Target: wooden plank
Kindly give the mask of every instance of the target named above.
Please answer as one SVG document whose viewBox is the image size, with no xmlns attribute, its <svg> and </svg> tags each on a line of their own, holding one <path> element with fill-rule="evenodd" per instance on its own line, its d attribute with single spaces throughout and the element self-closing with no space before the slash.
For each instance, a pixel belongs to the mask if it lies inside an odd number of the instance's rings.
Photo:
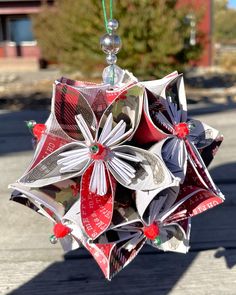
<svg viewBox="0 0 236 295">
<path fill-rule="evenodd" d="M 162 254 L 155 254 L 151 252 L 142 254 L 137 257 L 134 262 L 115 277 L 111 282 L 107 282 L 93 260 L 83 256 L 79 259 L 67 260 L 63 262 L 58 261 L 53 263 L 43 261 L 7 262 L 0 265 L 1 276 L 0 283 L 0 294 L 23 295 L 45 295 L 55 294 L 59 295 L 64 294 L 103 295 L 114 294 L 112 295 L 141 294 L 160 295 L 164 294 L 181 295 L 195 294 L 202 295 L 236 295 L 236 268 L 227 268 L 224 258 L 217 254 L 219 252 L 211 250 L 207 251 L 191 253 L 187 255 L 166 253 Z M 236 250 L 227 250 L 227 258 L 234 266 L 236 262 Z M 19 288 L 12 292 L 15 288 Z"/>
<path fill-rule="evenodd" d="M 190 244 L 192 250 L 211 249 L 221 247 L 231 248 L 232 247 L 236 247 L 236 226 L 234 226 L 236 223 L 236 207 L 234 206 L 221 205 L 217 208 L 215 208 L 192 219 L 192 224 L 191 239 Z"/>
</svg>

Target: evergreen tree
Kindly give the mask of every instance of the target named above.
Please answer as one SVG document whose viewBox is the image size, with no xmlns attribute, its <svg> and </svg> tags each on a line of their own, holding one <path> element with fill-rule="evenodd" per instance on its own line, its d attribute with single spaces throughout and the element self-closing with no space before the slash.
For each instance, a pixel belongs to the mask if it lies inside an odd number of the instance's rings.
<svg viewBox="0 0 236 295">
<path fill-rule="evenodd" d="M 215 0 L 214 3 L 214 31 L 215 41 L 219 42 L 220 43 L 227 43 L 236 42 L 236 10 L 228 8 L 228 1 L 226 0 Z"/>
<path fill-rule="evenodd" d="M 190 33 L 190 27 L 185 20 L 189 10 L 185 8 L 177 9 L 175 0 L 114 0 L 114 18 L 118 20 L 120 24 L 117 33 L 121 38 L 123 43 L 121 51 L 118 54 L 118 65 L 131 71 L 140 78 L 159 77 L 167 73 L 176 68 L 181 71 L 190 58 L 194 59 L 198 58 L 201 51 L 200 45 L 194 46 L 190 46 L 188 42 Z M 38 15 L 33 17 L 34 28 L 36 37 L 42 50 L 43 57 L 51 61 L 54 61 L 65 68 L 73 70 L 77 70 L 88 76 L 95 72 L 101 71 L 105 64 L 105 55 L 101 50 L 99 44 L 99 39 L 105 32 L 101 1 L 95 0 L 82 0 L 78 1 L 70 0 L 60 0 L 55 2 L 54 6 L 50 8 L 45 6 L 42 12 Z"/>
</svg>

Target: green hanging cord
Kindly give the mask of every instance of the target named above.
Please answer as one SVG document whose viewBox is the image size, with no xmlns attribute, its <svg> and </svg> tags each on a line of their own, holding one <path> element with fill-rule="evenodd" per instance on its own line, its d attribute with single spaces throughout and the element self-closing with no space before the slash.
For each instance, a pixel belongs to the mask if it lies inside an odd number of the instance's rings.
<svg viewBox="0 0 236 295">
<path fill-rule="evenodd" d="M 114 64 L 110 65 L 112 66 L 112 76 L 110 82 L 113 87 L 114 85 L 115 73 L 115 69 Z"/>
<path fill-rule="evenodd" d="M 102 5 L 104 20 L 106 30 L 108 34 L 111 33 L 111 30 L 108 29 L 108 22 L 106 8 L 105 0 L 102 0 Z M 112 19 L 113 15 L 113 0 L 110 0 L 110 6 L 109 4 L 110 8 L 109 10 L 110 14 L 110 19 Z"/>
<path fill-rule="evenodd" d="M 102 5 L 103 11 L 104 21 L 106 30 L 108 33 L 107 20 L 107 16 L 106 11 L 105 0 L 102 0 Z"/>
<path fill-rule="evenodd" d="M 111 84 L 113 87 L 114 83 L 115 73 L 115 68 L 113 63 L 112 68 L 112 73 Z M 113 0 L 110 0 L 110 19 L 113 19 Z"/>
<path fill-rule="evenodd" d="M 110 19 L 113 19 L 113 0 L 110 0 Z"/>
<path fill-rule="evenodd" d="M 118 27 L 118 21 L 114 19 L 113 18 L 113 0 L 109 0 L 109 12 L 110 14 L 108 18 L 107 11 L 106 0 L 102 0 L 102 5 L 106 34 L 100 38 L 100 44 L 102 49 L 106 54 L 106 60 L 109 65 L 105 70 L 104 68 L 104 81 L 107 81 L 110 85 L 114 86 L 115 82 L 116 70 L 116 66 L 115 66 L 117 59 L 116 55 L 120 49 L 121 45 L 121 40 L 119 36 L 115 33 Z"/>
</svg>

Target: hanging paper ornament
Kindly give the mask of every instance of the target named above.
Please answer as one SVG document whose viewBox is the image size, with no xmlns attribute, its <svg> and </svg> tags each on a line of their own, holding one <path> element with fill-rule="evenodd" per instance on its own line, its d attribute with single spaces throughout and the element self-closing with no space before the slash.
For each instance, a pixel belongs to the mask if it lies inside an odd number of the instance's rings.
<svg viewBox="0 0 236 295">
<path fill-rule="evenodd" d="M 189 248 L 190 228 L 191 218 L 223 202 L 224 197 L 213 181 L 206 167 L 212 160 L 222 140 L 217 130 L 198 121 L 188 117 L 183 76 L 175 72 L 159 80 L 141 82 L 129 72 L 117 67 L 117 54 L 121 47 L 121 38 L 117 35 L 118 23 L 112 16 L 112 1 L 110 1 L 110 19 L 107 18 L 105 1 L 102 0 L 106 33 L 100 40 L 101 47 L 106 56 L 107 67 L 103 71 L 103 82 L 99 84 L 88 82 L 75 81 L 63 77 L 57 80 L 53 87 L 51 114 L 45 124 L 38 124 L 34 121 L 28 121 L 27 124 L 37 141 L 37 146 L 33 160 L 19 181 L 9 186 L 14 190 L 11 199 L 30 208 L 51 220 L 54 226 L 50 241 L 54 245 L 58 240 L 66 252 L 75 249 L 82 245 L 93 255 L 105 276 L 109 280 L 133 260 L 146 243 L 160 250 L 187 253 Z"/>
</svg>

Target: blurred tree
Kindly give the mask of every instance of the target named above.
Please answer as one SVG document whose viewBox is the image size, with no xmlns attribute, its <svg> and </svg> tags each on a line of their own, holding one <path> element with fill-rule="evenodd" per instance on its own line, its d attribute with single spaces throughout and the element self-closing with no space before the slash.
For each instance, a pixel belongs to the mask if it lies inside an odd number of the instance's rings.
<svg viewBox="0 0 236 295">
<path fill-rule="evenodd" d="M 119 21 L 120 25 L 117 33 L 121 36 L 123 45 L 121 50 L 118 55 L 118 65 L 131 71 L 140 78 L 159 77 L 175 69 L 182 70 L 184 65 L 190 60 L 197 59 L 201 52 L 201 45 L 193 46 L 189 45 L 190 28 L 185 17 L 189 12 L 189 8 L 175 8 L 176 0 L 116 0 L 114 3 L 114 17 Z M 54 7 L 50 8 L 45 6 L 42 12 L 38 15 L 33 17 L 34 30 L 37 39 L 42 50 L 43 57 L 49 60 L 54 61 L 65 68 L 80 71 L 87 76 L 91 76 L 92 72 L 102 69 L 105 63 L 105 55 L 101 50 L 99 44 L 99 37 L 105 33 L 101 1 L 95 0 L 88 1 L 84 0 L 77 1 L 71 0 L 60 0 L 55 2 Z"/>
<path fill-rule="evenodd" d="M 226 0 L 215 0 L 214 3 L 214 33 L 215 41 L 221 43 L 226 43 L 234 41 L 236 41 L 236 10 L 228 8 L 228 1 Z"/>
</svg>

